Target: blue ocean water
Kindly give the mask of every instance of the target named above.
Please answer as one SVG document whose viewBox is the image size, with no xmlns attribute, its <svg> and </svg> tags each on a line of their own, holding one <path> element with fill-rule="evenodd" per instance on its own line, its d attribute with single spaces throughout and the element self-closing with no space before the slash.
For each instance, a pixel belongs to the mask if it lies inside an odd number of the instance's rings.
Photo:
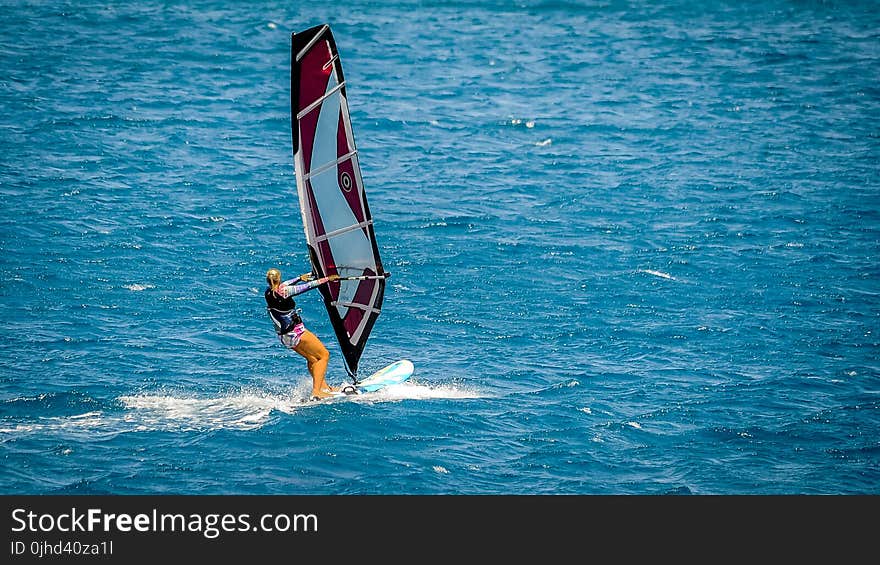
<svg viewBox="0 0 880 565">
<path fill-rule="evenodd" d="M 873 2 L 593 1 L 377 2 L 144 2 L 111 5 L 95 2 L 6 2 L 0 13 L 0 295 L 0 493 L 52 494 L 880 494 L 880 13 Z M 264 272 L 274 265 L 290 276 L 309 270 L 293 176 L 289 106 L 290 33 L 330 22 L 341 53 L 364 180 L 385 267 L 392 272 L 383 310 L 361 361 L 364 373 L 405 357 L 415 362 L 414 381 L 368 400 L 303 405 L 311 386 L 304 361 L 278 344 L 263 304 Z M 344 382 L 344 370 L 317 292 L 299 299 L 308 326 L 331 347 L 330 382 Z"/>
</svg>

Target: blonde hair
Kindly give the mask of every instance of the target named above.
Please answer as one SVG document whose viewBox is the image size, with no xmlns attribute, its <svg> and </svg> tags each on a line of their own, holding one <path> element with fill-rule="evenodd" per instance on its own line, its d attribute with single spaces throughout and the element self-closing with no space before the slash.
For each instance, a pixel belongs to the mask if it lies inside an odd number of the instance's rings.
<svg viewBox="0 0 880 565">
<path fill-rule="evenodd" d="M 267 271 L 266 275 L 266 279 L 271 288 L 274 288 L 280 284 L 281 280 L 281 271 L 275 268 L 272 268 Z"/>
</svg>

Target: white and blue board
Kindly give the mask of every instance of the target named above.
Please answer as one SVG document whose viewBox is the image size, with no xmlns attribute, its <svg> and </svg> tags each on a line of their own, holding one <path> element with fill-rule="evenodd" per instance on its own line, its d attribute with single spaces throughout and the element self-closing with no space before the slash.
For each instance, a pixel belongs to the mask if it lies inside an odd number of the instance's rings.
<svg viewBox="0 0 880 565">
<path fill-rule="evenodd" d="M 365 379 L 359 382 L 355 387 L 360 392 L 375 392 L 387 386 L 402 383 L 408 380 L 414 372 L 414 366 L 412 362 L 404 359 L 391 364 L 377 371 Z"/>
<path fill-rule="evenodd" d="M 411 377 L 414 371 L 414 366 L 412 362 L 404 359 L 391 364 L 377 371 L 355 385 L 346 385 L 341 387 L 339 391 L 332 392 L 332 395 L 324 400 L 334 400 L 351 396 L 377 392 L 389 386 L 404 383 Z"/>
</svg>

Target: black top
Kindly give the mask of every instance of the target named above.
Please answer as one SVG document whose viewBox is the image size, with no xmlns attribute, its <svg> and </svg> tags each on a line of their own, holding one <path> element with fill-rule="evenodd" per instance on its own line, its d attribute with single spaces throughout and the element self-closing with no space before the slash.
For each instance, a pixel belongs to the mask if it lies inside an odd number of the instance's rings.
<svg viewBox="0 0 880 565">
<path fill-rule="evenodd" d="M 267 287 L 264 293 L 268 312 L 278 334 L 281 335 L 288 333 L 298 324 L 302 323 L 302 318 L 296 313 L 296 303 L 292 297 L 285 298 L 275 293 L 272 289 Z"/>
</svg>

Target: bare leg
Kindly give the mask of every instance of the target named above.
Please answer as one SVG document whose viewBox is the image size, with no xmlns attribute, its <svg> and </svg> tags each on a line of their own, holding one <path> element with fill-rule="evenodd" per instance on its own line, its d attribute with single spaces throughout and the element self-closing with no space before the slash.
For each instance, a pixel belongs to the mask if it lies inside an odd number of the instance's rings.
<svg viewBox="0 0 880 565">
<path fill-rule="evenodd" d="M 329 360 L 329 352 L 320 340 L 310 331 L 306 330 L 302 335 L 299 343 L 294 350 L 306 359 L 308 368 L 313 380 L 313 384 L 312 395 L 321 398 L 327 397 L 334 389 L 327 384 L 325 376 Z"/>
</svg>

